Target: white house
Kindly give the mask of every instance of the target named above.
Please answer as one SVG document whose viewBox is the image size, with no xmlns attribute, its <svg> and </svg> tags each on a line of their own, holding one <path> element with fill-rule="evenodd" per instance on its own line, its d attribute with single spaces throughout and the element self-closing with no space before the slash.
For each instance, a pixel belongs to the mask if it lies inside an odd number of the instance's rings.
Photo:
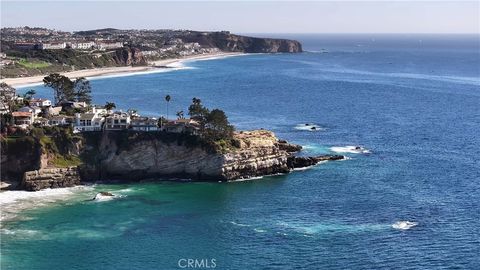
<svg viewBox="0 0 480 270">
<path fill-rule="evenodd" d="M 70 47 L 73 49 L 85 50 L 89 50 L 93 48 L 95 46 L 95 42 L 91 41 L 86 41 L 84 42 L 74 42 L 70 44 Z"/>
<path fill-rule="evenodd" d="M 32 112 L 24 112 L 18 111 L 12 113 L 12 116 L 16 125 L 29 125 L 33 124 L 34 120 L 34 117 Z"/>
<path fill-rule="evenodd" d="M 74 129 L 81 131 L 100 131 L 102 130 L 102 126 L 105 120 L 104 116 L 107 110 L 103 109 L 98 109 L 94 107 L 93 106 L 92 110 L 86 113 L 81 113 L 83 114 L 77 113 L 75 116 Z"/>
<path fill-rule="evenodd" d="M 52 105 L 52 103 L 51 101 L 47 99 L 43 99 L 39 98 L 38 99 L 34 98 L 35 99 L 31 99 L 29 103 L 31 107 L 32 106 L 43 107 L 47 107 Z"/>
<path fill-rule="evenodd" d="M 41 45 L 41 49 L 45 49 L 43 50 L 50 49 L 65 49 L 67 45 L 66 44 L 65 42 L 52 42 L 50 43 L 42 43 Z"/>
<path fill-rule="evenodd" d="M 112 49 L 122 48 L 123 47 L 123 43 L 122 42 L 108 41 L 99 41 L 95 43 L 97 44 L 96 45 L 99 50 L 103 50 Z"/>
<path fill-rule="evenodd" d="M 105 126 L 106 124 L 105 129 L 108 130 L 117 130 L 128 129 L 130 126 L 131 119 L 129 114 L 121 112 L 115 112 L 114 114 L 107 116 Z"/>
</svg>

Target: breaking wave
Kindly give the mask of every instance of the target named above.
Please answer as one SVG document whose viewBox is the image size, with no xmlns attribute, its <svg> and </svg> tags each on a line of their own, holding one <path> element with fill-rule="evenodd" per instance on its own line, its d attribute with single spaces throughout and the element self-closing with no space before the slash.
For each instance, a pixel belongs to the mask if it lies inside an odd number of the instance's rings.
<svg viewBox="0 0 480 270">
<path fill-rule="evenodd" d="M 345 146 L 339 147 L 341 146 L 337 146 L 335 147 L 331 147 L 330 150 L 334 152 L 341 153 L 347 153 L 360 154 L 364 154 L 371 153 L 370 150 L 364 148 L 359 146 Z"/>
<path fill-rule="evenodd" d="M 326 129 L 316 124 L 310 123 L 306 123 L 304 124 L 299 124 L 294 127 L 296 130 L 309 131 L 313 132 L 316 131 L 322 131 Z"/>
<path fill-rule="evenodd" d="M 392 223 L 392 228 L 400 230 L 407 230 L 418 225 L 418 223 L 417 222 L 407 221 L 398 221 L 393 224 Z"/>
</svg>

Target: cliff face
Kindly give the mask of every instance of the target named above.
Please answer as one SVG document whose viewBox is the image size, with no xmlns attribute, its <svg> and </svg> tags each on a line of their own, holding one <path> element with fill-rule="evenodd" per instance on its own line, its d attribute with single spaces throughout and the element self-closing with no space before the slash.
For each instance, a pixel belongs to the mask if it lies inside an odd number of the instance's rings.
<svg viewBox="0 0 480 270">
<path fill-rule="evenodd" d="M 124 65 L 128 66 L 133 65 L 147 65 L 147 61 L 140 49 L 136 48 L 133 48 L 125 47 L 121 49 L 117 49 L 114 53 L 113 58 L 116 64 L 119 65 Z"/>
<path fill-rule="evenodd" d="M 295 53 L 302 52 L 302 47 L 301 43 L 295 40 L 264 38 L 258 38 L 238 35 L 220 32 L 216 32 L 208 35 L 204 35 L 200 33 L 193 35 L 193 34 L 182 38 L 184 42 L 198 42 L 200 45 L 219 48 L 221 50 L 235 52 L 258 53 L 277 53 L 281 52 L 286 53 Z"/>
<path fill-rule="evenodd" d="M 0 180 L 16 183 L 21 181 L 24 172 L 38 169 L 41 167 L 42 159 L 42 148 L 39 142 L 30 137 L 26 137 L 21 139 L 13 141 L 9 143 L 2 142 L 1 147 L 1 164 L 0 162 L 1 171 Z"/>
<path fill-rule="evenodd" d="M 78 167 L 70 167 L 66 168 L 53 168 L 43 169 L 25 172 L 24 177 L 22 181 L 22 187 L 27 190 L 35 191 L 47 188 L 72 187 L 71 186 L 79 185 L 81 181 L 78 171 Z"/>
<path fill-rule="evenodd" d="M 226 148 L 222 148 L 215 144 L 207 143 L 201 137 L 184 134 L 157 132 L 108 131 L 83 133 L 81 139 L 76 137 L 69 139 L 63 144 L 45 139 L 32 139 L 31 145 L 19 140 L 19 145 L 8 144 L 10 148 L 2 158 L 2 168 L 12 167 L 2 171 L 2 179 L 15 171 L 16 182 L 21 182 L 20 187 L 27 190 L 36 190 L 77 185 L 83 182 L 118 180 L 134 181 L 148 179 L 181 179 L 197 181 L 230 181 L 274 174 L 287 173 L 296 168 L 311 166 L 321 161 L 343 159 L 343 156 L 296 157 L 292 154 L 300 150 L 301 146 L 278 140 L 272 132 L 264 130 L 238 132 L 234 135 L 234 143 Z M 63 149 L 54 152 L 50 149 Z"/>
<path fill-rule="evenodd" d="M 286 150 L 282 150 L 278 141 L 272 132 L 262 131 L 243 132 L 236 135 L 236 139 L 240 142 L 240 147 L 226 153 L 221 153 L 217 151 L 212 151 L 205 147 L 189 145 L 186 141 L 167 141 L 152 137 L 131 141 L 124 145 L 116 133 L 104 134 L 98 146 L 98 151 L 92 159 L 96 161 L 90 165 L 84 166 L 82 170 L 84 177 L 90 180 L 105 179 L 122 179 L 135 180 L 159 177 L 222 181 L 253 177 L 255 176 L 288 172 L 287 159 L 289 154 Z"/>
</svg>

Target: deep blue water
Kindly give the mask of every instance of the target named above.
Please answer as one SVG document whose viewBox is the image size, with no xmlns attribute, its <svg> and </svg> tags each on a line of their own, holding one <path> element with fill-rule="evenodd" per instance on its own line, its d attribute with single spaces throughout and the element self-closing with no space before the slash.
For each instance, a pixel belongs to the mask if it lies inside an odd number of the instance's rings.
<svg viewBox="0 0 480 270">
<path fill-rule="evenodd" d="M 177 261 L 182 258 L 215 259 L 219 269 L 480 269 L 480 264 L 480 135 L 480 48 L 478 36 L 376 35 L 285 35 L 302 40 L 306 53 L 298 54 L 253 55 L 187 63 L 189 69 L 153 74 L 92 80 L 95 103 L 114 101 L 120 109 L 136 108 L 143 114 L 156 115 L 165 113 L 164 95 L 171 94 L 170 112 L 185 110 L 193 97 L 201 98 L 206 106 L 224 109 L 238 129 L 271 129 L 280 137 L 305 146 L 304 154 L 333 153 L 331 147 L 360 145 L 370 150 L 369 154 L 345 153 L 352 159 L 326 163 L 304 171 L 239 183 L 152 183 L 125 185 L 98 185 L 77 193 L 68 200 L 22 212 L 23 220 L 6 221 L 2 235 L 2 269 L 178 269 Z M 98 190 L 111 190 L 124 197 L 104 202 L 84 202 L 85 198 L 93 196 Z M 407 230 L 394 229 L 391 225 L 398 221 L 411 221 L 419 224 Z M 294 128 L 305 123 L 315 123 L 323 129 L 314 132 Z M 39 94 L 49 98 L 51 92 L 37 86 Z"/>
</svg>

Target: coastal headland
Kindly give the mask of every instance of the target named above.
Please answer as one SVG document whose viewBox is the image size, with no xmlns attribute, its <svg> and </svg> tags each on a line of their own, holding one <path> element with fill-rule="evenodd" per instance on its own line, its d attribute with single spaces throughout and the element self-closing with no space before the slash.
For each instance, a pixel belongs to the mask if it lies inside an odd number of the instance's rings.
<svg viewBox="0 0 480 270">
<path fill-rule="evenodd" d="M 313 157 L 298 157 L 294 155 L 303 147 L 278 139 L 272 131 L 262 130 L 234 132 L 231 142 L 220 141 L 212 142 L 195 135 L 163 132 L 138 132 L 137 131 L 105 131 L 82 133 L 73 136 L 66 132 L 61 133 L 56 130 L 54 136 L 43 134 L 27 137 L 4 143 L 2 158 L 2 179 L 7 180 L 19 189 L 36 191 L 47 188 L 67 187 L 89 182 L 127 181 L 158 180 L 183 181 L 229 181 L 249 179 L 262 176 L 288 173 L 297 168 L 312 166 L 321 161 L 344 159 L 339 155 L 328 155 Z"/>
</svg>

